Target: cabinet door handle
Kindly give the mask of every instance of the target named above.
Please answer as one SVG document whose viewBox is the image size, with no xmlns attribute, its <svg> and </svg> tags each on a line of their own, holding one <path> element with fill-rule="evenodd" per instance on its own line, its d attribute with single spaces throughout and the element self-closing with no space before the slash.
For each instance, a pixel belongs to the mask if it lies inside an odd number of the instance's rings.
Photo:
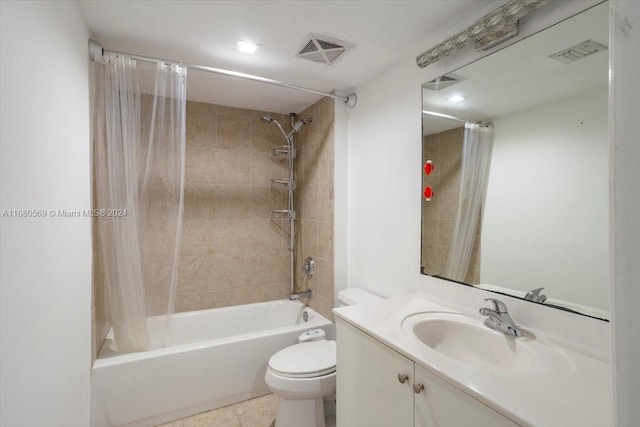
<svg viewBox="0 0 640 427">
<path fill-rule="evenodd" d="M 408 374 L 404 373 L 399 373 L 397 377 L 398 381 L 402 384 L 404 384 L 409 378 Z"/>
<path fill-rule="evenodd" d="M 418 394 L 422 392 L 424 389 L 425 388 L 423 383 L 419 383 L 415 382 L 417 383 L 413 383 L 413 389 L 414 393 Z"/>
</svg>

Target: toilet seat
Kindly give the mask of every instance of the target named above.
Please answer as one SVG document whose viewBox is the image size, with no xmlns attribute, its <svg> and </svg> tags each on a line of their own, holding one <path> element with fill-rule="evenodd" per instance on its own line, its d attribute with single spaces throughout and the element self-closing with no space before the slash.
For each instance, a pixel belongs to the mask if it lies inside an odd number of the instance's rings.
<svg viewBox="0 0 640 427">
<path fill-rule="evenodd" d="M 279 351 L 270 358 L 268 364 L 270 370 L 277 375 L 288 378 L 312 378 L 319 377 L 331 374 L 336 371 L 336 342 L 332 340 L 328 341 L 322 340 L 318 341 L 296 344 Z"/>
</svg>

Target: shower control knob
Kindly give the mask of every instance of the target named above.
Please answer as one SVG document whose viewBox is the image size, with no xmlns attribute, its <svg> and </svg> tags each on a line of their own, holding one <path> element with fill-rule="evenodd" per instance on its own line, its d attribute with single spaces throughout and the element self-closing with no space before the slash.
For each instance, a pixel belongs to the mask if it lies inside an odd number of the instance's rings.
<svg viewBox="0 0 640 427">
<path fill-rule="evenodd" d="M 397 377 L 398 381 L 402 384 L 404 384 L 409 378 L 408 374 L 404 373 L 399 373 Z"/>
<path fill-rule="evenodd" d="M 414 383 L 412 387 L 413 387 L 413 389 L 414 393 L 419 394 L 425 389 L 424 384 L 420 383 Z"/>
<path fill-rule="evenodd" d="M 313 276 L 315 273 L 315 262 L 312 257 L 307 257 L 304 261 L 303 267 L 305 274 L 309 277 Z"/>
</svg>

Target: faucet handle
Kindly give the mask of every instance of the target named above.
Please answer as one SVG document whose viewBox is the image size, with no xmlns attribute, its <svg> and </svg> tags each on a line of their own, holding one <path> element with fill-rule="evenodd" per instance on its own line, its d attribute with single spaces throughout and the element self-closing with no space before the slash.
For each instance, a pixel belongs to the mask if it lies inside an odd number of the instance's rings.
<svg viewBox="0 0 640 427">
<path fill-rule="evenodd" d="M 539 288 L 537 288 L 529 291 L 525 296 L 525 300 L 537 302 L 541 303 L 545 302 L 547 298 L 546 295 L 540 295 L 542 290 L 545 288 L 543 287 Z"/>
<path fill-rule="evenodd" d="M 495 312 L 499 314 L 502 313 L 507 313 L 508 311 L 506 306 L 501 300 L 493 298 L 485 298 L 485 301 L 491 301 L 493 305 L 494 309 Z"/>
</svg>

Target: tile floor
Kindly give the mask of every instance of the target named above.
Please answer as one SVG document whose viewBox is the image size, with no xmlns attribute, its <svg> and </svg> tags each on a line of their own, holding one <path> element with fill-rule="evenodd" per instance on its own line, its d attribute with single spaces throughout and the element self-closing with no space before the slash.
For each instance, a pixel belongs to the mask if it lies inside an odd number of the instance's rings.
<svg viewBox="0 0 640 427">
<path fill-rule="evenodd" d="M 264 396 L 221 408 L 199 414 L 159 426 L 157 427 L 274 427 L 278 401 L 278 397 L 273 394 Z"/>
</svg>

